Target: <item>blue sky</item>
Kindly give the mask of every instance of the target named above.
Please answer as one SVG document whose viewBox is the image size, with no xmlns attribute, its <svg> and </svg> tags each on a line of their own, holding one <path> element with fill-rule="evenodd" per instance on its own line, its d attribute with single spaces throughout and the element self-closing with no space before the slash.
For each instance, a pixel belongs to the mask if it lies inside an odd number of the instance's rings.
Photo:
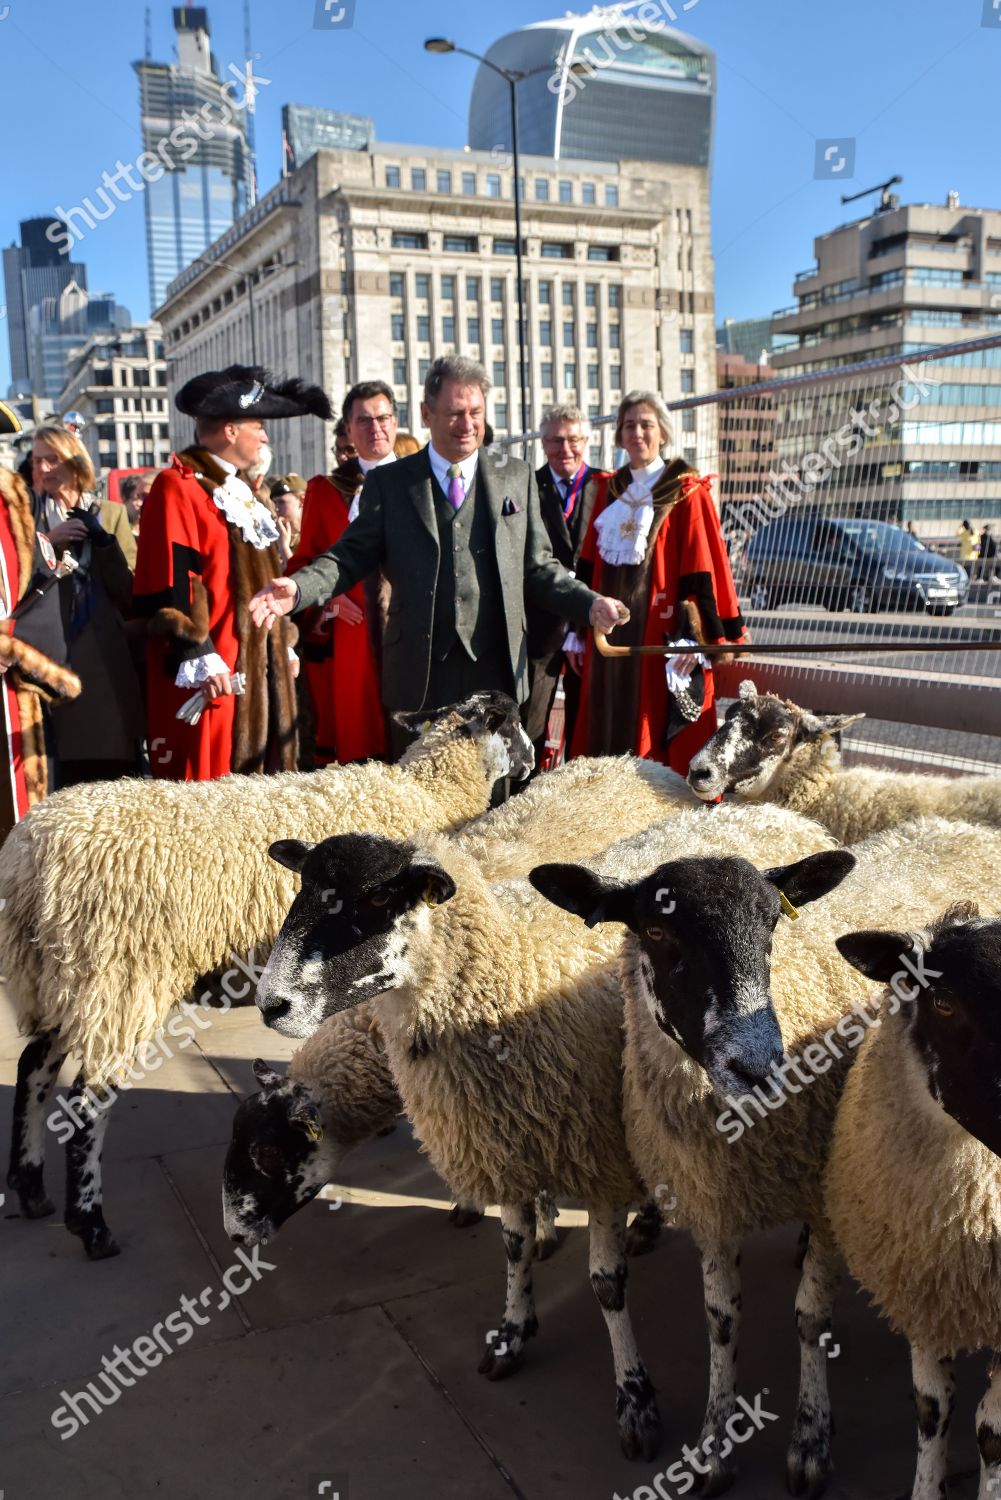
<svg viewBox="0 0 1001 1500">
<path fill-rule="evenodd" d="M 717 50 L 719 89 L 713 188 L 713 220 L 718 318 L 762 315 L 792 302 L 792 276 L 813 261 L 812 239 L 855 213 L 840 206 L 839 196 L 901 173 L 903 201 L 942 202 L 952 188 L 972 207 L 1001 207 L 996 105 L 1001 69 L 1001 24 L 984 26 L 985 14 L 1001 21 L 1001 0 L 701 0 L 684 14 L 684 28 Z M 424 54 L 422 38 L 441 33 L 478 52 L 507 29 L 563 11 L 540 0 L 505 0 L 501 7 L 448 0 L 357 0 L 353 27 L 324 33 L 313 28 L 315 0 L 251 0 L 257 73 L 271 80 L 259 96 L 256 122 L 260 187 L 272 186 L 280 171 L 280 113 L 283 102 L 315 104 L 374 116 L 379 139 L 456 147 L 465 143 L 467 101 L 475 67 L 468 59 Z M 144 51 L 144 0 L 3 0 L 0 4 L 0 115 L 5 146 L 0 211 L 0 244 L 13 242 L 19 219 L 79 203 L 101 183 L 101 173 L 140 154 L 137 81 L 131 65 Z M 139 195 L 88 236 L 81 248 L 92 290 L 113 290 L 138 319 L 149 315 L 142 202 Z M 209 0 L 213 45 L 221 67 L 244 58 L 241 0 Z M 814 180 L 816 140 L 845 137 L 856 139 L 854 182 Z M 169 0 L 151 0 L 154 58 L 169 58 L 173 35 Z M 0 321 L 0 392 L 9 379 L 8 347 Z"/>
</svg>

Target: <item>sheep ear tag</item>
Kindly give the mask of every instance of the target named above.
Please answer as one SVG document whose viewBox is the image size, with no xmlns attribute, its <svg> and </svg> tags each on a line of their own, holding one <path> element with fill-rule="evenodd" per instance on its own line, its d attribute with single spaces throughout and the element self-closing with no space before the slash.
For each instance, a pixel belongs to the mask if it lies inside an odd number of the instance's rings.
<svg viewBox="0 0 1001 1500">
<path fill-rule="evenodd" d="M 429 880 L 424 890 L 423 897 L 424 902 L 430 907 L 434 907 L 438 904 L 433 894 L 434 888 L 433 881 Z"/>
<path fill-rule="evenodd" d="M 790 920 L 795 921 L 799 919 L 799 912 L 780 889 L 779 894 L 781 908 L 783 912 Z"/>
<path fill-rule="evenodd" d="M 310 1139 L 316 1142 L 320 1141 L 323 1136 L 323 1129 L 322 1124 L 318 1124 L 311 1121 L 307 1121 L 305 1126 L 306 1132 Z"/>
</svg>

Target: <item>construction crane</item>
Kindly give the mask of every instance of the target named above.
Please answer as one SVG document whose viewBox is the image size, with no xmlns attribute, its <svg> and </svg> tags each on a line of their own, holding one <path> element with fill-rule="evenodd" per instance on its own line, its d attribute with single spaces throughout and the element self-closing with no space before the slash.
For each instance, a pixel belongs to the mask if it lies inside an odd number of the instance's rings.
<svg viewBox="0 0 1001 1500">
<path fill-rule="evenodd" d="M 246 126 L 250 168 L 250 207 L 255 206 L 257 199 L 257 176 L 255 114 L 255 99 L 256 91 L 253 84 L 249 81 L 247 95 Z M 244 0 L 244 44 L 247 78 L 251 81 L 253 70 L 253 58 L 251 32 L 250 0 Z"/>
<path fill-rule="evenodd" d="M 877 212 L 885 212 L 899 207 L 899 198 L 889 190 L 896 185 L 902 183 L 903 179 L 900 175 L 895 175 L 883 183 L 851 195 L 842 195 L 841 200 L 843 205 L 850 203 L 876 192 L 882 194 Z"/>
</svg>

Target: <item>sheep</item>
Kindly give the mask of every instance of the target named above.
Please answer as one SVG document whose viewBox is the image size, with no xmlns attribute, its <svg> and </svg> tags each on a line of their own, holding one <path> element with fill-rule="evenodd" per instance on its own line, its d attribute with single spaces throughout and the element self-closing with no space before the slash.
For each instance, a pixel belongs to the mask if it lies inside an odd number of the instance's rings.
<svg viewBox="0 0 1001 1500">
<path fill-rule="evenodd" d="M 403 1107 L 387 1061 L 381 1031 L 369 1005 L 332 1016 L 297 1050 L 284 1074 L 257 1058 L 252 1066 L 261 1090 L 242 1102 L 236 1113 L 223 1174 L 223 1214 L 226 1231 L 234 1242 L 250 1246 L 268 1242 L 291 1215 L 310 1201 L 333 1178 L 341 1161 L 353 1147 L 393 1129 Z M 555 1206 L 551 1199 L 537 1204 L 537 1258 L 545 1259 L 556 1249 Z M 451 1209 L 450 1220 L 460 1228 L 482 1219 L 480 1206 L 461 1202 Z"/>
<path fill-rule="evenodd" d="M 954 1358 L 961 1350 L 994 1352 L 988 1387 L 975 1416 L 981 1461 L 979 1500 L 992 1500 L 1001 1490 L 1001 1285 L 1001 1120 L 998 1109 L 1001 1075 L 998 1004 L 1001 993 L 1001 920 L 981 918 L 973 902 L 953 905 L 927 927 L 917 931 L 860 931 L 840 937 L 837 946 L 847 961 L 884 987 L 880 1029 L 869 1032 L 849 1077 L 836 1118 L 826 1182 L 826 1212 L 849 1269 L 893 1327 L 909 1340 L 918 1424 L 918 1456 L 911 1500 L 938 1500 L 946 1494 L 947 1438 L 954 1402 Z M 910 983 L 916 969 L 924 982 Z M 902 997 L 901 978 L 911 992 Z"/>
<path fill-rule="evenodd" d="M 78 1054 L 82 1066 L 69 1100 L 70 1111 L 90 1114 L 67 1139 L 67 1228 L 79 1235 L 91 1260 L 119 1253 L 103 1217 L 100 1159 L 115 1084 L 139 1052 L 139 1062 L 172 1009 L 198 979 L 260 945 L 270 945 L 294 896 L 292 876 L 265 857 L 268 839 L 290 831 L 316 836 L 367 825 L 406 835 L 421 828 L 454 829 L 485 810 L 498 778 L 527 776 L 535 758 L 512 701 L 501 693 L 481 693 L 437 714 L 397 716 L 422 733 L 398 766 L 373 762 L 277 776 L 233 776 L 206 783 L 130 780 L 68 788 L 35 807 L 13 831 L 0 852 L 0 965 L 23 1032 L 31 1035 L 19 1059 L 8 1186 L 18 1193 L 23 1214 L 36 1219 L 54 1211 L 43 1187 L 45 1111 L 64 1057 Z"/>
<path fill-rule="evenodd" d="M 726 813 L 752 810 L 732 807 L 715 812 L 685 859 L 675 859 L 637 880 L 609 879 L 576 865 L 549 865 L 532 872 L 531 882 L 551 900 L 590 921 L 626 923 L 620 964 L 625 1001 L 623 1112 L 628 1148 L 645 1185 L 668 1184 L 675 1201 L 673 1223 L 689 1228 L 701 1252 L 711 1358 L 710 1387 L 700 1443 L 707 1493 L 720 1493 L 736 1471 L 731 1423 L 736 1411 L 736 1353 L 740 1316 L 739 1245 L 748 1231 L 803 1220 L 812 1228 L 796 1302 L 801 1354 L 800 1391 L 787 1460 L 787 1480 L 793 1494 L 819 1495 L 830 1471 L 831 1421 L 822 1338 L 830 1323 L 840 1264 L 825 1207 L 823 1175 L 839 1097 L 856 1049 L 876 1019 L 855 1002 L 862 984 L 834 947 L 834 937 L 858 926 L 858 912 L 890 907 L 893 920 L 913 920 L 943 897 L 1001 888 L 1001 833 L 933 818 L 877 835 L 848 851 L 821 853 L 784 869 L 754 870 L 770 858 L 768 843 L 752 826 L 727 825 Z M 813 899 L 830 889 L 822 905 L 797 922 L 779 920 L 783 906 Z M 857 868 L 837 891 L 832 888 L 855 860 Z"/>
<path fill-rule="evenodd" d="M 759 695 L 752 681 L 744 680 L 716 735 L 691 760 L 687 780 L 698 797 L 711 802 L 726 791 L 749 801 L 764 800 L 782 805 L 820 822 L 845 843 L 853 843 L 867 835 L 925 814 L 1001 828 L 1001 776 L 952 777 L 896 772 L 866 767 L 842 768 L 833 735 L 863 718 L 863 714 L 817 715 L 768 693 Z"/>
<path fill-rule="evenodd" d="M 266 1024 L 285 1035 L 307 1036 L 328 1014 L 372 1000 L 397 1085 L 424 1149 L 454 1193 L 477 1202 L 499 1202 L 508 1268 L 507 1300 L 503 1320 L 479 1367 L 494 1380 L 512 1373 L 537 1327 L 531 1288 L 533 1200 L 541 1191 L 580 1199 L 590 1211 L 590 1276 L 612 1343 L 619 1437 L 627 1457 L 653 1457 L 660 1425 L 654 1393 L 634 1340 L 625 1305 L 624 1229 L 628 1205 L 642 1193 L 625 1144 L 620 1108 L 622 999 L 614 957 L 619 934 L 606 930 L 575 934 L 568 919 L 538 899 L 524 880 L 491 887 L 476 861 L 454 840 L 436 838 L 404 843 L 373 834 L 331 838 L 313 846 L 285 839 L 271 847 L 272 857 L 301 874 L 302 885 L 258 985 L 257 1000 Z M 652 850 L 682 846 L 718 819 L 690 811 L 634 836 L 599 857 L 617 866 L 631 859 L 649 868 Z M 720 812 L 718 825 L 747 830 L 755 821 L 809 850 L 833 842 L 816 825 L 771 808 Z"/>
</svg>

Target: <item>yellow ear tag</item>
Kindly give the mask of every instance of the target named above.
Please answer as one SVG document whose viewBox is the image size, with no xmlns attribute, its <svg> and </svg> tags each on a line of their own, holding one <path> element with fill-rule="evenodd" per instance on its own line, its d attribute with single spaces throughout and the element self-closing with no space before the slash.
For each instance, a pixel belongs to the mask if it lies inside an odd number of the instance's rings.
<svg viewBox="0 0 1001 1500">
<path fill-rule="evenodd" d="M 433 907 L 438 904 L 433 895 L 433 881 L 429 880 L 425 889 L 423 898 L 425 902 L 429 907 Z"/>
<path fill-rule="evenodd" d="M 323 1129 L 322 1125 L 318 1125 L 311 1122 L 307 1122 L 306 1129 L 309 1138 L 314 1141 L 320 1141 L 323 1136 Z"/>
<path fill-rule="evenodd" d="M 791 920 L 795 921 L 799 919 L 799 912 L 792 904 L 781 890 L 779 892 L 781 908 L 785 915 Z"/>
<path fill-rule="evenodd" d="M 428 730 L 431 724 L 430 719 L 423 721 L 422 728 L 422 733 Z"/>
</svg>

